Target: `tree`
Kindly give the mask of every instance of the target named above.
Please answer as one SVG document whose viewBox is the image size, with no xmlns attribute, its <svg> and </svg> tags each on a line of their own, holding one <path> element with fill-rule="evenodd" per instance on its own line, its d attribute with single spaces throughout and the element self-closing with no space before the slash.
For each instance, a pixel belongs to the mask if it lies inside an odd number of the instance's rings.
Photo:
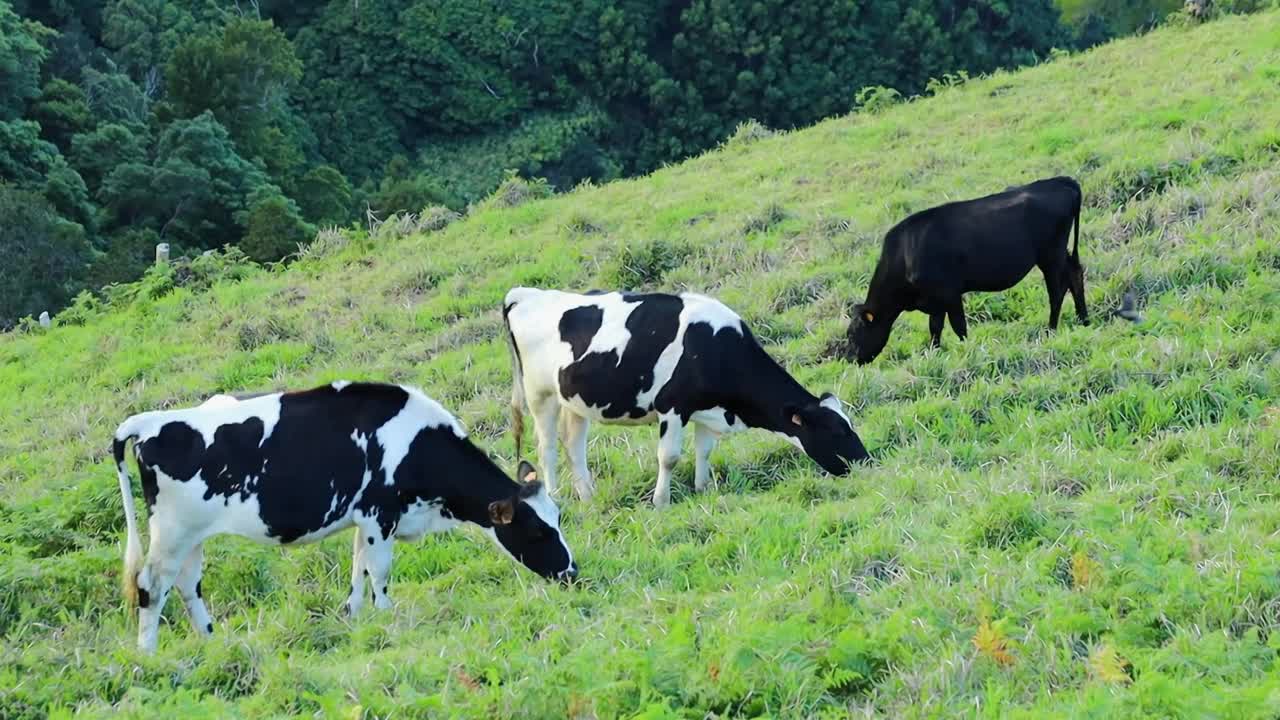
<svg viewBox="0 0 1280 720">
<path fill-rule="evenodd" d="M 9 0 L 0 0 L 0 120 L 11 120 L 21 117 L 26 103 L 39 94 L 40 67 L 48 53 L 41 43 L 55 33 L 36 22 L 21 18 L 14 13 Z"/>
<path fill-rule="evenodd" d="M 27 116 L 38 123 L 43 137 L 61 148 L 70 148 L 72 136 L 92 129 L 95 122 L 83 91 L 79 86 L 60 78 L 53 78 L 44 85 L 40 95 L 32 105 Z"/>
<path fill-rule="evenodd" d="M 54 145 L 40 138 L 38 124 L 30 121 L 19 120 L 15 121 L 0 121 L 0 179 L 8 180 L 22 187 L 38 186 L 53 163 L 58 151 Z"/>
<path fill-rule="evenodd" d="M 60 155 L 56 155 L 47 172 L 43 189 L 44 197 L 60 216 L 79 225 L 90 239 L 96 231 L 95 209 L 90 201 L 87 186 L 79 174 L 67 164 L 66 160 Z"/>
<path fill-rule="evenodd" d="M 140 129 L 145 128 L 151 119 L 151 102 L 141 88 L 123 73 L 85 68 L 82 74 L 82 83 L 87 103 L 99 123 L 117 123 Z"/>
<path fill-rule="evenodd" d="M 146 136 L 140 136 L 124 125 L 110 123 L 102 125 L 90 132 L 73 136 L 69 156 L 71 163 L 90 187 L 98 188 L 114 168 L 131 163 L 145 163 L 146 152 L 143 146 Z"/>
<path fill-rule="evenodd" d="M 116 0 L 107 4 L 104 12 L 102 39 L 105 45 L 115 50 L 114 56 L 122 69 L 128 74 L 143 81 L 152 97 L 157 95 L 162 84 L 164 68 L 175 50 L 189 36 L 210 31 L 212 23 L 205 19 L 210 13 L 207 7 L 199 21 L 191 9 L 204 3 L 175 3 L 168 0 Z"/>
<path fill-rule="evenodd" d="M 288 39 L 268 21 L 237 18 L 227 24 L 220 35 L 200 35 L 189 38 L 175 49 L 167 67 L 168 97 L 178 118 L 190 118 L 209 111 L 251 155 L 262 154 L 269 146 L 266 141 L 279 139 L 265 137 L 262 133 L 288 112 L 285 103 L 289 90 L 301 76 L 302 68 Z"/>
<path fill-rule="evenodd" d="M 309 170 L 300 180 L 295 194 L 304 217 L 310 222 L 333 225 L 342 224 L 349 220 L 352 214 L 352 189 L 346 178 L 335 168 L 329 165 L 320 165 Z"/>
<path fill-rule="evenodd" d="M 0 327 L 10 326 L 19 318 L 46 310 L 57 311 L 72 295 L 75 282 L 83 272 L 90 252 L 82 228 L 59 217 L 56 211 L 38 194 L 0 183 L 0 251 L 3 255 L 6 272 L 0 273 Z"/>
<path fill-rule="evenodd" d="M 263 188 L 274 188 L 262 170 L 239 155 L 226 129 L 220 125 L 209 111 L 193 119 L 175 121 L 160 134 L 153 163 L 129 162 L 116 166 L 106 177 L 98 193 L 113 227 L 138 226 L 153 228 L 163 239 L 194 248 L 214 248 L 235 240 L 243 231 L 243 222 L 250 208 L 249 197 Z"/>
<path fill-rule="evenodd" d="M 315 228 L 304 221 L 299 214 L 297 205 L 278 193 L 263 192 L 258 194 L 247 217 L 247 231 L 240 243 L 241 249 L 253 259 L 260 262 L 271 262 L 279 260 L 298 250 L 299 246 L 311 240 L 315 234 Z"/>
</svg>

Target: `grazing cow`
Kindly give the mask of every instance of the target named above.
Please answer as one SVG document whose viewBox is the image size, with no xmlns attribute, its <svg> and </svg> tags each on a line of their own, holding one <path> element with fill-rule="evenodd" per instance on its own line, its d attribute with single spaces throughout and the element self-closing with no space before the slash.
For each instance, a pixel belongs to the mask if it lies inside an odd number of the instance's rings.
<svg viewBox="0 0 1280 720">
<path fill-rule="evenodd" d="M 541 576 L 569 581 L 578 569 L 559 529 L 559 511 L 529 464 L 522 461 L 518 475 L 525 482 L 514 482 L 468 439 L 459 422 L 436 402 L 410 386 L 339 382 L 306 391 L 263 394 L 242 399 L 218 394 L 196 408 L 141 413 L 125 420 L 116 431 L 113 447 L 128 531 L 123 578 L 127 601 L 140 605 L 138 646 L 145 651 L 155 650 L 160 613 L 175 583 L 196 633 L 211 634 L 213 624 L 200 592 L 204 541 L 215 534 L 230 533 L 273 545 L 311 542 L 355 525 L 351 590 L 345 609 L 355 616 L 365 601 L 364 577 L 371 579 L 375 608 L 391 607 L 387 589 L 394 539 L 415 539 L 469 522 L 482 527 L 503 551 Z M 150 545 L 144 564 L 125 456 L 126 443 L 132 438 L 148 509 Z"/>
<path fill-rule="evenodd" d="M 564 413 L 564 433 L 579 497 L 587 500 L 595 489 L 586 461 L 587 429 L 592 420 L 608 424 L 659 423 L 659 471 L 653 499 L 656 506 L 668 504 L 672 471 L 679 459 L 685 426 L 695 424 L 696 465 L 695 488 L 703 491 L 710 477 L 709 454 L 720 434 L 757 427 L 777 433 L 807 453 L 828 472 L 844 476 L 850 462 L 870 459 L 836 397 L 811 395 L 764 351 L 740 317 L 720 302 L 697 294 L 572 293 L 517 287 L 505 295 L 504 312 L 513 358 L 512 414 L 517 450 L 521 444 L 526 398 L 534 420 L 545 484 L 555 492 L 558 418 Z"/>
<path fill-rule="evenodd" d="M 968 333 L 961 295 L 971 291 L 993 292 L 1007 289 L 1018 283 L 1035 265 L 1042 270 L 1050 300 L 1049 328 L 1056 330 L 1065 293 L 1070 290 L 1080 322 L 1089 325 L 1084 288 L 1084 271 L 1078 256 L 1079 224 L 1082 194 L 1075 179 L 1055 176 L 978 199 L 949 203 L 913 214 L 892 228 L 884 237 L 881 255 L 871 281 L 865 302 L 855 305 L 848 332 L 849 354 L 861 364 L 869 363 L 883 350 L 897 317 L 906 310 L 919 310 L 929 315 L 932 344 L 940 347 L 945 316 L 949 318 L 953 331 L 962 341 Z M 1073 224 L 1075 228 L 1075 245 L 1069 254 L 1067 248 Z"/>
</svg>

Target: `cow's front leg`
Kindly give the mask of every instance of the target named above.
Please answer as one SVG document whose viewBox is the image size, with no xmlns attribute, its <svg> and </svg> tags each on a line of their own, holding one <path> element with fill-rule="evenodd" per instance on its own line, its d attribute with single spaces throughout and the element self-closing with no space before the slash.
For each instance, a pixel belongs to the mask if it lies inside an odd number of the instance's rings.
<svg viewBox="0 0 1280 720">
<path fill-rule="evenodd" d="M 670 501 L 670 491 L 672 476 L 681 454 L 684 425 L 681 417 L 677 414 L 660 416 L 658 451 L 659 471 L 653 499 L 655 507 L 666 507 Z"/>
<path fill-rule="evenodd" d="M 560 408 L 558 401 L 554 395 L 547 395 L 540 398 L 531 398 L 531 407 L 533 412 L 541 472 L 540 479 L 548 492 L 554 495 L 557 487 L 558 442 L 558 423 Z"/>
<path fill-rule="evenodd" d="M 345 607 L 348 616 L 353 618 L 358 615 L 362 608 L 365 600 L 364 583 L 367 572 L 364 563 L 365 533 L 358 527 L 354 533 L 353 542 L 351 579 L 351 592 L 346 602 Z"/>
<path fill-rule="evenodd" d="M 373 589 L 374 607 L 378 609 L 388 609 L 393 606 L 388 594 L 389 577 L 391 568 L 393 551 L 394 534 L 384 539 L 380 534 L 374 534 L 375 542 L 363 549 L 364 564 L 368 571 L 370 581 Z"/>
<path fill-rule="evenodd" d="M 702 493 L 709 484 L 711 478 L 710 455 L 719 437 L 717 433 L 702 424 L 695 424 L 695 431 L 696 463 L 695 470 L 695 490 Z"/>
<path fill-rule="evenodd" d="M 589 501 L 593 496 L 594 484 L 587 461 L 587 439 L 590 420 L 566 409 L 561 409 L 561 416 L 564 426 L 564 444 L 568 452 L 578 496 L 582 501 Z"/>
</svg>

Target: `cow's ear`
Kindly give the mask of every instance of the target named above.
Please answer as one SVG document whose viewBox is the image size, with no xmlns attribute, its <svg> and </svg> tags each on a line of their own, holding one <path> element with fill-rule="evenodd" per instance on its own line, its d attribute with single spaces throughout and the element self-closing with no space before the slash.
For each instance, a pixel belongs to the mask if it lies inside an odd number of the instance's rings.
<svg viewBox="0 0 1280 720">
<path fill-rule="evenodd" d="M 517 476 L 518 481 L 522 483 L 529 483 L 536 482 L 538 478 L 537 470 L 532 464 L 525 460 L 521 460 L 518 467 Z"/>
<path fill-rule="evenodd" d="M 515 512 L 514 501 L 511 497 L 490 503 L 488 507 L 491 521 L 496 525 L 507 525 L 511 523 L 514 517 Z"/>
<path fill-rule="evenodd" d="M 543 488 L 542 482 L 535 480 L 533 480 L 522 485 L 519 490 L 517 496 L 520 499 L 527 499 L 536 496 Z"/>
</svg>

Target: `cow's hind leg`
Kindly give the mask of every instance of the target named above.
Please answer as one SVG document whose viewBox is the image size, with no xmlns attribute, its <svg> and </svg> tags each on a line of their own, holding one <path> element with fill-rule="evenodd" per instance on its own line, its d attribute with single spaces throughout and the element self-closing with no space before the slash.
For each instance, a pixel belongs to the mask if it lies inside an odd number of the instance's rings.
<svg viewBox="0 0 1280 720">
<path fill-rule="evenodd" d="M 1064 269 L 1062 261 L 1049 264 L 1044 264 L 1040 266 L 1043 274 L 1049 301 L 1049 328 L 1055 331 L 1058 327 L 1061 308 L 1067 288 L 1067 283 L 1064 276 Z"/>
<path fill-rule="evenodd" d="M 558 417 L 561 409 L 555 395 L 544 395 L 539 397 L 529 397 L 537 436 L 541 475 L 541 479 L 548 492 L 554 494 L 557 486 L 556 480 L 558 457 Z"/>
<path fill-rule="evenodd" d="M 188 554 L 185 562 L 177 577 L 175 585 L 184 603 L 191 626 L 199 635 L 208 636 L 213 633 L 213 622 L 203 597 L 201 582 L 203 567 L 203 546 L 200 542 Z"/>
<path fill-rule="evenodd" d="M 964 309 L 962 296 L 957 296 L 953 302 L 948 307 L 947 313 L 952 329 L 960 340 L 965 340 L 967 336 L 967 322 Z"/>
<path fill-rule="evenodd" d="M 658 451 L 659 471 L 653 499 L 654 505 L 660 508 L 668 505 L 670 501 L 670 490 L 672 477 L 681 454 L 684 426 L 681 417 L 677 414 L 660 416 Z"/>
<path fill-rule="evenodd" d="M 695 490 L 702 493 L 709 484 L 711 478 L 710 459 L 710 454 L 719 438 L 718 434 L 701 424 L 695 424 L 695 446 L 696 450 L 695 471 Z"/>
<path fill-rule="evenodd" d="M 367 543 L 365 539 L 366 535 L 361 529 L 357 528 L 353 537 L 352 567 L 351 576 L 351 592 L 346 602 L 345 607 L 348 616 L 353 618 L 358 615 L 362 608 L 365 600 L 364 585 L 364 580 L 368 573 L 364 563 L 364 549 Z"/>
<path fill-rule="evenodd" d="M 941 347 L 941 338 L 944 327 L 944 323 L 946 315 L 945 312 L 936 312 L 929 315 L 929 328 L 931 339 L 931 346 L 937 348 Z"/>
<path fill-rule="evenodd" d="M 137 580 L 139 603 L 138 648 L 145 652 L 153 652 L 157 647 L 159 623 L 164 605 L 191 549 L 191 543 L 182 536 L 181 532 L 154 522 L 155 514 L 150 525 L 150 544 L 145 562 Z"/>
<path fill-rule="evenodd" d="M 582 500 L 589 501 L 594 494 L 594 484 L 587 461 L 587 439 L 590 422 L 588 418 L 579 415 L 566 409 L 561 409 L 561 418 L 564 424 L 564 443 L 568 452 L 578 496 Z"/>
</svg>

